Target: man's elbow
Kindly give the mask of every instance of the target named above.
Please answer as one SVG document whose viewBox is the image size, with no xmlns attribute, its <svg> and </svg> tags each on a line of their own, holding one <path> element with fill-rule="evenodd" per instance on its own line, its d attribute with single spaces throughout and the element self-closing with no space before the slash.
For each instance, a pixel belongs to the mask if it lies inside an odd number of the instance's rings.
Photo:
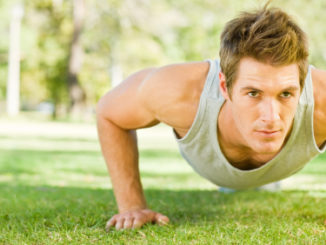
<svg viewBox="0 0 326 245">
<path fill-rule="evenodd" d="M 95 110 L 96 116 L 97 119 L 101 118 L 104 119 L 108 119 L 108 112 L 110 108 L 108 105 L 108 100 L 107 95 L 103 95 L 105 96 L 102 96 L 98 102 L 97 102 Z"/>
</svg>

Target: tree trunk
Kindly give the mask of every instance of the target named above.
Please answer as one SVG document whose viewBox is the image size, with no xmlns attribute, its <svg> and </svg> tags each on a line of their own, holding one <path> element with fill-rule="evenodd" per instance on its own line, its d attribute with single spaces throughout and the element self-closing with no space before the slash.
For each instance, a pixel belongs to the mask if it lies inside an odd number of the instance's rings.
<svg viewBox="0 0 326 245">
<path fill-rule="evenodd" d="M 21 19 L 23 16 L 23 7 L 17 4 L 13 9 L 11 20 L 10 29 L 10 39 L 9 60 L 8 62 L 9 66 L 7 86 L 7 112 L 9 116 L 15 116 L 19 113 L 20 107 L 20 35 Z"/>
<path fill-rule="evenodd" d="M 85 4 L 84 0 L 73 0 L 73 10 L 74 30 L 70 50 L 69 60 L 68 75 L 67 82 L 68 80 L 68 87 L 70 99 L 70 113 L 73 118 L 80 117 L 82 114 L 85 107 L 86 95 L 78 80 L 78 74 L 81 68 L 82 58 L 83 52 L 80 41 L 81 32 L 82 32 L 85 14 Z"/>
</svg>

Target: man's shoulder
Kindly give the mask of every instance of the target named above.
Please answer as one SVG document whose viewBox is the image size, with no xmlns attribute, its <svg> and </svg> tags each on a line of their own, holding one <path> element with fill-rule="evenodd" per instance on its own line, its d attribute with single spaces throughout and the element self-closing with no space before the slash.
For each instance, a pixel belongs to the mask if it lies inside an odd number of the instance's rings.
<svg viewBox="0 0 326 245">
<path fill-rule="evenodd" d="M 326 71 L 324 70 L 316 69 L 312 69 L 312 77 L 314 92 L 314 100 L 315 104 L 314 109 L 314 127 L 315 135 L 317 142 L 319 141 L 323 142 L 326 138 Z"/>
<path fill-rule="evenodd" d="M 155 100 L 159 105 L 161 101 L 169 102 L 169 101 L 173 102 L 191 99 L 194 99 L 194 97 L 198 97 L 198 94 L 201 94 L 209 69 L 209 63 L 204 61 L 202 62 L 194 62 L 175 64 L 165 66 L 158 68 L 146 77 L 139 88 L 143 94 L 158 100 Z"/>
<path fill-rule="evenodd" d="M 187 89 L 197 85 L 205 79 L 207 75 L 209 68 L 209 63 L 204 61 L 202 62 L 193 62 L 174 64 L 169 65 L 158 68 L 147 77 L 142 86 L 147 86 L 148 88 L 152 88 L 156 90 L 158 87 L 163 89 L 163 91 L 167 90 L 176 89 L 181 89 L 180 93 L 183 92 L 183 89 Z"/>
<path fill-rule="evenodd" d="M 174 118 L 183 111 L 186 114 L 188 110 L 190 115 L 185 115 L 184 118 L 190 118 L 185 121 L 189 121 L 196 112 L 199 101 L 209 69 L 209 63 L 205 61 L 193 62 L 167 65 L 156 69 L 149 75 L 144 80 L 140 88 L 142 96 L 145 100 L 145 103 L 149 108 L 157 117 L 161 122 L 166 122 L 172 126 L 174 126 Z M 180 126 L 185 123 L 180 122 Z M 168 120 L 172 120 L 172 122 L 167 122 Z M 175 123 L 179 125 L 179 121 Z"/>
<path fill-rule="evenodd" d="M 316 109 L 322 109 L 322 107 L 325 112 L 326 93 L 326 71 L 324 70 L 317 69 L 313 68 L 311 72 L 312 79 L 313 83 L 314 96 L 315 106 Z"/>
</svg>

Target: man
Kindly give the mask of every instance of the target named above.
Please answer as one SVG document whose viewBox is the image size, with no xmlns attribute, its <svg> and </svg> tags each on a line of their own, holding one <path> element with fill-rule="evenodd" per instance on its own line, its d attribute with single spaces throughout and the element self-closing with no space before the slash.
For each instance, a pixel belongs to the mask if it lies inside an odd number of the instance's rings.
<svg viewBox="0 0 326 245">
<path fill-rule="evenodd" d="M 279 9 L 264 7 L 263 9 L 250 13 L 245 13 L 227 23 L 221 37 L 220 62 L 216 60 L 171 65 L 159 68 L 149 68 L 136 73 L 127 78 L 123 83 L 105 95 L 100 101 L 97 108 L 98 130 L 103 154 L 109 170 L 119 210 L 119 214 L 112 217 L 107 224 L 107 229 L 113 226 L 117 229 L 139 227 L 148 222 L 164 224 L 169 221 L 168 217 L 147 208 L 138 170 L 138 154 L 135 129 L 150 127 L 162 122 L 172 127 L 180 147 L 181 154 L 198 173 L 217 185 L 237 189 L 242 189 L 260 186 L 290 176 L 298 171 L 315 156 L 325 151 L 326 133 L 326 71 L 318 70 L 308 65 L 308 48 L 305 34 L 288 15 Z"/>
</svg>

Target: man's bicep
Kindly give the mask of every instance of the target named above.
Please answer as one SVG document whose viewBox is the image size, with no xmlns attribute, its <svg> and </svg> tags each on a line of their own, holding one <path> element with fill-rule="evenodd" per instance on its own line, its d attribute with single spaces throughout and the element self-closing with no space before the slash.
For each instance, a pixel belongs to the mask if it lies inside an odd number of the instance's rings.
<svg viewBox="0 0 326 245">
<path fill-rule="evenodd" d="M 141 71 L 132 75 L 119 85 L 110 91 L 101 98 L 97 106 L 97 115 L 110 121 L 120 127 L 126 129 L 134 129 L 148 127 L 152 126 L 160 122 L 156 119 L 154 115 L 149 109 L 146 105 L 151 102 L 145 101 L 151 97 L 146 98 L 146 93 L 144 93 L 144 89 L 141 88 L 144 81 L 148 76 L 156 70 L 151 68 L 146 70 Z"/>
</svg>

